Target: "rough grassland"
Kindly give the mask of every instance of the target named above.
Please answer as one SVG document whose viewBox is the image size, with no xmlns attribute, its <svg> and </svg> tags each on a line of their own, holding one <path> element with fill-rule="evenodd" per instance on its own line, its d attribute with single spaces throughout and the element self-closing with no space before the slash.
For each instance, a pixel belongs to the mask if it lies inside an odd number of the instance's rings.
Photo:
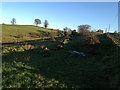
<svg viewBox="0 0 120 90">
<path fill-rule="evenodd" d="M 49 32 L 56 32 L 56 30 L 44 29 L 46 28 L 36 26 L 28 25 L 2 25 L 2 39 L 3 43 L 10 42 L 15 42 L 19 41 L 23 40 L 21 41 L 26 40 L 30 40 L 34 39 L 32 40 L 39 39 L 41 38 L 35 38 L 29 37 L 29 33 L 37 33 L 37 34 Z M 18 38 L 15 37 L 18 35 L 22 35 L 22 37 Z"/>
<path fill-rule="evenodd" d="M 57 42 L 52 42 L 49 40 L 42 41 L 40 40 L 35 41 L 35 40 L 32 41 L 26 45 L 22 44 L 23 45 L 13 44 L 3 44 L 2 49 L 3 47 L 3 53 L 2 55 L 3 59 L 2 63 L 3 71 L 2 69 L 3 81 L 3 88 L 55 88 L 67 88 L 65 87 L 72 88 L 118 88 L 120 85 L 120 68 L 119 70 L 120 64 L 120 58 L 119 54 L 120 52 L 120 48 L 118 44 L 118 39 L 116 40 L 113 36 L 109 37 L 105 34 L 99 34 L 101 35 L 97 35 L 97 37 L 100 41 L 100 43 L 99 44 L 91 45 L 87 45 L 84 43 L 84 39 L 80 38 L 79 37 L 74 40 L 68 41 L 66 45 L 62 49 L 56 50 L 54 44 Z M 50 49 L 50 52 L 51 56 L 47 57 L 43 57 L 43 55 L 41 52 L 40 45 L 43 44 Z M 68 53 L 69 50 L 75 50 L 83 52 L 86 54 L 86 57 L 76 56 L 70 56 Z M 11 35 L 13 35 L 12 33 L 11 31 Z M 6 32 L 6 36 L 8 36 L 7 34 Z M 36 26 L 35 29 L 37 28 Z"/>
</svg>

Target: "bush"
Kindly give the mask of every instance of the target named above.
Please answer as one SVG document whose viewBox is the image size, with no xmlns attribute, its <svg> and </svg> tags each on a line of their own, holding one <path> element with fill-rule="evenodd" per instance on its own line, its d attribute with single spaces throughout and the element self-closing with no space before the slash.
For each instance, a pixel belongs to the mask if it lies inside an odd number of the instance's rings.
<svg viewBox="0 0 120 90">
<path fill-rule="evenodd" d="M 78 31 L 80 34 L 81 35 L 86 36 L 90 34 L 90 31 L 89 30 L 91 26 L 86 24 L 87 25 L 82 25 L 78 26 Z"/>
<path fill-rule="evenodd" d="M 71 33 L 72 36 L 77 36 L 77 34 L 76 30 L 73 30 Z"/>
<path fill-rule="evenodd" d="M 100 43 L 99 39 L 94 35 L 90 35 L 87 37 L 86 44 L 96 44 Z"/>
</svg>

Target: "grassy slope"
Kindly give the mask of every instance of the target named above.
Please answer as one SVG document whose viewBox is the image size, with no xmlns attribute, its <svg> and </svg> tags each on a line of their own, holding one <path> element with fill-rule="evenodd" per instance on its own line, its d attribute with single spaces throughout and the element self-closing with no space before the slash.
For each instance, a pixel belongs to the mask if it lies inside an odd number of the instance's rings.
<svg viewBox="0 0 120 90">
<path fill-rule="evenodd" d="M 45 32 L 56 32 L 56 30 L 45 29 L 45 28 L 33 26 L 31 25 L 2 25 L 2 41 L 5 42 L 15 42 L 13 41 L 18 40 L 18 41 L 20 40 L 16 38 L 13 36 L 19 35 L 23 35 L 23 36 L 27 35 L 32 32 L 36 33 Z M 25 40 L 30 40 L 35 38 L 31 38 L 23 37 L 24 38 L 19 38 Z M 38 39 L 37 37 L 36 39 Z"/>
<path fill-rule="evenodd" d="M 72 41 L 69 42 L 63 50 L 51 51 L 52 56 L 48 57 L 42 57 L 42 56 L 39 50 L 39 48 L 37 52 L 36 51 L 30 52 L 32 51 L 15 52 L 15 51 L 3 55 L 3 87 L 53 87 L 79 87 L 83 88 L 88 87 L 100 87 L 117 87 L 120 81 L 119 75 L 120 75 L 119 70 L 120 62 L 118 59 L 120 56 L 117 54 L 120 53 L 120 47 L 119 47 L 109 38 L 105 36 L 107 35 L 99 35 L 99 40 L 100 38 L 101 43 L 100 45 L 90 46 L 83 45 L 83 43 L 78 43 L 82 41 L 81 40 L 75 43 L 73 43 L 74 45 L 78 44 L 78 46 L 74 48 L 75 47 L 71 47 L 71 43 Z M 89 51 L 89 52 L 86 57 L 75 57 L 77 56 L 70 57 L 67 53 L 68 50 L 73 49 L 71 48 L 84 51 L 84 52 Z M 93 51 L 100 54 L 89 53 Z M 52 46 L 47 46 L 49 48 Z M 52 42 L 47 42 L 50 43 L 52 44 Z"/>
<path fill-rule="evenodd" d="M 43 57 L 38 47 L 37 51 L 22 51 L 22 46 L 14 45 L 19 48 L 17 48 L 18 49 L 8 52 L 10 53 L 3 54 L 3 60 L 2 64 L 3 68 L 3 87 L 13 88 L 24 87 L 75 87 L 79 87 L 83 88 L 88 87 L 115 87 L 119 86 L 120 80 L 119 75 L 120 77 L 120 72 L 119 68 L 120 64 L 119 60 L 120 56 L 117 54 L 120 53 L 120 47 L 114 43 L 116 39 L 111 39 L 109 38 L 105 35 L 98 35 L 99 40 L 100 38 L 101 44 L 92 46 L 87 46 L 82 43 L 80 39 L 74 41 L 70 41 L 63 50 L 51 50 L 51 56 L 49 57 Z M 30 32 L 33 32 L 40 33 L 36 30 L 39 30 L 39 27 L 29 26 L 19 26 L 19 29 L 18 28 L 18 26 L 4 25 L 3 26 L 4 30 L 6 30 L 7 31 L 3 31 L 3 37 L 11 37 L 10 39 L 11 41 L 12 36 L 17 34 L 15 33 L 19 33 L 11 31 L 18 29 L 21 34 L 26 34 Z M 71 57 L 67 54 L 67 51 L 72 49 L 82 51 L 86 53 L 88 55 L 85 57 L 79 57 L 75 56 Z M 54 47 L 52 42 L 48 41 L 44 41 L 44 44 L 49 48 Z M 35 46 L 39 46 L 41 43 L 40 39 L 37 41 L 32 41 L 33 43 L 37 42 Z M 51 30 L 45 29 L 40 28 L 40 30 L 46 31 L 50 31 L 51 33 Z M 14 49 L 15 49 L 15 47 L 11 46 L 10 47 Z M 91 53 L 94 52 L 96 53 Z M 97 53 L 99 54 L 94 54 Z"/>
</svg>

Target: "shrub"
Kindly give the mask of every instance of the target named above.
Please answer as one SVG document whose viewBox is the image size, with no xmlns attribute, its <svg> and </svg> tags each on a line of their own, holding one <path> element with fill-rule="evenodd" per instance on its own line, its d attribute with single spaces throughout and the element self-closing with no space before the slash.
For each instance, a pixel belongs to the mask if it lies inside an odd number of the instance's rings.
<svg viewBox="0 0 120 90">
<path fill-rule="evenodd" d="M 78 26 L 78 31 L 80 34 L 81 35 L 86 36 L 90 34 L 90 31 L 89 30 L 91 26 L 86 24 L 87 25 L 82 25 Z"/>
<path fill-rule="evenodd" d="M 72 36 L 76 36 L 77 34 L 76 30 L 73 30 L 71 33 Z"/>
<path fill-rule="evenodd" d="M 90 35 L 87 37 L 86 44 L 96 44 L 100 43 L 99 39 L 94 35 Z"/>
</svg>

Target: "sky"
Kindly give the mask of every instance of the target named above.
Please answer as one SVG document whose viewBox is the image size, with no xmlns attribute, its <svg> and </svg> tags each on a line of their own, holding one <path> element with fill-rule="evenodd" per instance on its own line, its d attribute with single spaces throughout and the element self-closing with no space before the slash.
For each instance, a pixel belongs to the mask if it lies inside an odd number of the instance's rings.
<svg viewBox="0 0 120 90">
<path fill-rule="evenodd" d="M 87 24 L 91 25 L 92 26 L 91 30 L 98 29 L 102 29 L 104 30 L 109 27 L 109 23 L 110 25 L 110 32 L 113 32 L 118 30 L 118 3 L 116 2 L 2 2 L 2 20 L 0 20 L 0 23 L 4 23 L 9 24 L 13 17 L 14 18 L 15 18 L 17 22 L 17 24 L 28 25 L 34 25 L 34 20 L 37 18 L 41 20 L 42 22 L 43 23 L 39 25 L 42 26 L 43 26 L 44 20 L 48 20 L 49 24 L 49 27 L 47 28 L 53 28 L 63 30 L 64 27 L 67 27 L 73 29 L 77 29 L 78 27 L 78 25 Z"/>
</svg>

